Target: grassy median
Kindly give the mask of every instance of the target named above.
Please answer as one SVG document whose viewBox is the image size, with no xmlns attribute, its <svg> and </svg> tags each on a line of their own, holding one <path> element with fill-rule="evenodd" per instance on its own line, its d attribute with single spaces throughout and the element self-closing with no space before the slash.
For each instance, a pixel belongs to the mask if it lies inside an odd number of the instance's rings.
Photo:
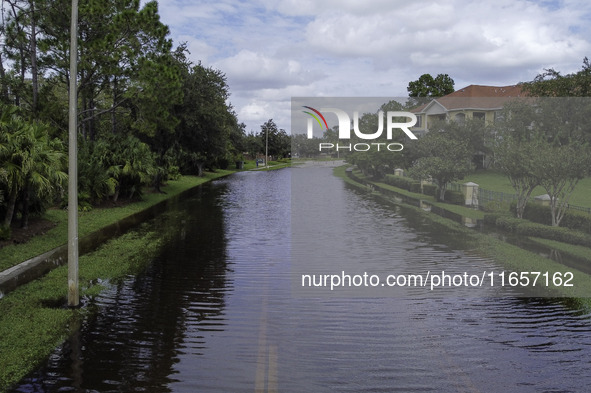
<svg viewBox="0 0 591 393">
<path fill-rule="evenodd" d="M 61 266 L 39 279 L 22 286 L 0 299 L 0 391 L 5 391 L 39 365 L 76 327 L 88 309 L 69 309 L 64 307 L 67 293 L 67 266 Z M 147 232 L 141 227 L 108 242 L 93 252 L 79 258 L 79 279 L 82 299 L 92 297 L 104 289 L 104 283 L 114 283 L 130 274 L 136 273 L 145 267 L 158 252 L 162 244 L 160 237 L 153 232 Z"/>
<path fill-rule="evenodd" d="M 64 306 L 67 293 L 67 266 L 62 266 L 55 269 L 43 277 L 20 287 L 0 299 L 0 392 L 6 391 L 39 365 L 80 323 L 89 309 L 69 309 Z M 136 229 L 105 243 L 96 250 L 79 258 L 79 273 L 81 298 L 90 298 L 98 294 L 108 285 L 113 285 L 130 274 L 134 274 L 145 268 L 158 253 L 165 240 L 145 224 L 140 224 Z M 165 194 L 145 194 L 142 201 L 115 208 L 97 209 L 80 213 L 80 235 L 90 233 L 149 207 L 157 203 L 210 180 L 233 173 L 233 171 L 218 171 L 214 173 L 208 173 L 203 177 L 185 177 L 171 182 L 164 188 Z M 57 226 L 47 233 L 32 239 L 29 243 L 5 247 L 0 250 L 1 267 L 6 268 L 65 243 L 67 236 L 67 211 L 51 210 L 47 214 L 47 218 L 57 221 Z"/>
</svg>

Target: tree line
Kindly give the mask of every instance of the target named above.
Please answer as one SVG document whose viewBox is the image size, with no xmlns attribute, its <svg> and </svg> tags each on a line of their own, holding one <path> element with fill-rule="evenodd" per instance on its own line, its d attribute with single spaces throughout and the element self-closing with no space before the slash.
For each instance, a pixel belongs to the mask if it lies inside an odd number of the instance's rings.
<svg viewBox="0 0 591 393">
<path fill-rule="evenodd" d="M 157 1 L 150 1 L 141 6 L 139 0 L 88 0 L 79 4 L 78 74 L 77 78 L 79 138 L 79 204 L 83 207 L 140 195 L 144 186 L 151 185 L 157 189 L 168 179 L 184 174 L 201 175 L 204 169 L 226 168 L 231 162 L 242 159 L 242 152 L 251 151 L 255 154 L 262 152 L 261 135 L 248 135 L 229 102 L 230 90 L 223 72 L 200 63 L 191 63 L 186 43 L 175 45 L 169 37 L 169 28 L 160 21 Z M 0 39 L 0 237 L 9 237 L 11 223 L 19 216 L 23 226 L 27 226 L 29 214 L 42 212 L 49 204 L 66 203 L 67 166 L 68 98 L 69 84 L 76 80 L 69 72 L 70 0 L 2 0 Z M 271 127 L 271 146 L 276 154 L 286 154 L 275 149 L 275 140 L 285 137 L 270 119 L 266 127 Z"/>
</svg>

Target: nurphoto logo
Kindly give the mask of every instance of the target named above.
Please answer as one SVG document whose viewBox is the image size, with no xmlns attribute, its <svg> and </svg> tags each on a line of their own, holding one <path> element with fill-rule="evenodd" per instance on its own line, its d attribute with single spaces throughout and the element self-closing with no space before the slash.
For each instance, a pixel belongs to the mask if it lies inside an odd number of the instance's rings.
<svg viewBox="0 0 591 393">
<path fill-rule="evenodd" d="M 338 108 L 331 107 L 316 109 L 310 106 L 301 106 L 306 109 L 301 112 L 310 116 L 307 120 L 307 139 L 314 139 L 314 124 L 317 123 L 321 129 L 325 132 L 329 129 L 327 120 L 324 114 L 329 113 L 336 115 L 338 122 L 338 135 L 339 143 L 327 142 L 323 142 L 319 143 L 319 151 L 330 150 L 364 151 L 386 149 L 389 151 L 401 151 L 404 146 L 400 143 L 380 143 L 376 142 L 370 143 L 347 143 L 351 138 L 351 118 L 346 111 Z M 387 111 L 385 115 L 383 111 L 378 111 L 378 128 L 375 132 L 369 133 L 365 133 L 360 130 L 359 123 L 359 111 L 353 111 L 353 119 L 352 128 L 355 136 L 362 140 L 375 140 L 382 137 L 384 129 L 384 118 L 386 118 L 386 140 L 391 141 L 394 134 L 394 130 L 399 129 L 405 133 L 410 139 L 417 140 L 416 136 L 409 128 L 414 126 L 417 122 L 417 118 L 414 113 L 403 111 Z M 403 122 L 400 120 L 408 120 Z"/>
</svg>

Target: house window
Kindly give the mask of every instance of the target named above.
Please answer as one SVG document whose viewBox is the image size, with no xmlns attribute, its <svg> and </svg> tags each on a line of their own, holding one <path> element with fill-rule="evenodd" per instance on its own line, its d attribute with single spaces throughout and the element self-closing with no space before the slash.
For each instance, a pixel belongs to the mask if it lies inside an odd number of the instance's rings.
<svg viewBox="0 0 591 393">
<path fill-rule="evenodd" d="M 415 125 L 414 126 L 414 127 L 421 128 L 422 128 L 422 115 L 416 115 L 417 121 Z"/>
<path fill-rule="evenodd" d="M 484 122 L 485 118 L 485 112 L 473 112 L 473 119 L 476 120 Z"/>
<path fill-rule="evenodd" d="M 504 119 L 504 114 L 500 111 L 495 111 L 494 114 L 494 123 L 505 120 Z"/>
<path fill-rule="evenodd" d="M 465 117 L 466 117 L 464 113 L 457 113 L 455 116 L 455 121 L 460 124 L 464 124 L 465 122 Z"/>
</svg>

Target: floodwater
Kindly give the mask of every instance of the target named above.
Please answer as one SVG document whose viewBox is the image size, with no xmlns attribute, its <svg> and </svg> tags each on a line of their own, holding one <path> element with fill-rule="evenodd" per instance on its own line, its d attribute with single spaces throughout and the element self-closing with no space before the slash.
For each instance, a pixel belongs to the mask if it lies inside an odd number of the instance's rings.
<svg viewBox="0 0 591 393">
<path fill-rule="evenodd" d="M 371 272 L 376 274 L 448 269 L 502 269 L 480 255 L 470 245 L 401 208 L 390 207 L 332 177 L 331 168 L 315 167 L 263 172 L 243 172 L 202 187 L 196 195 L 180 205 L 179 210 L 154 222 L 170 234 L 171 242 L 142 275 L 129 278 L 94 300 L 98 310 L 46 363 L 16 387 L 15 392 L 582 392 L 591 387 L 591 321 L 588 315 L 554 300 L 521 298 L 511 293 L 498 294 L 491 288 L 480 288 L 478 293 L 459 292 L 439 297 L 422 288 L 408 288 L 408 292 L 389 293 L 387 288 L 349 288 L 340 290 L 298 287 L 300 273 Z"/>
</svg>

